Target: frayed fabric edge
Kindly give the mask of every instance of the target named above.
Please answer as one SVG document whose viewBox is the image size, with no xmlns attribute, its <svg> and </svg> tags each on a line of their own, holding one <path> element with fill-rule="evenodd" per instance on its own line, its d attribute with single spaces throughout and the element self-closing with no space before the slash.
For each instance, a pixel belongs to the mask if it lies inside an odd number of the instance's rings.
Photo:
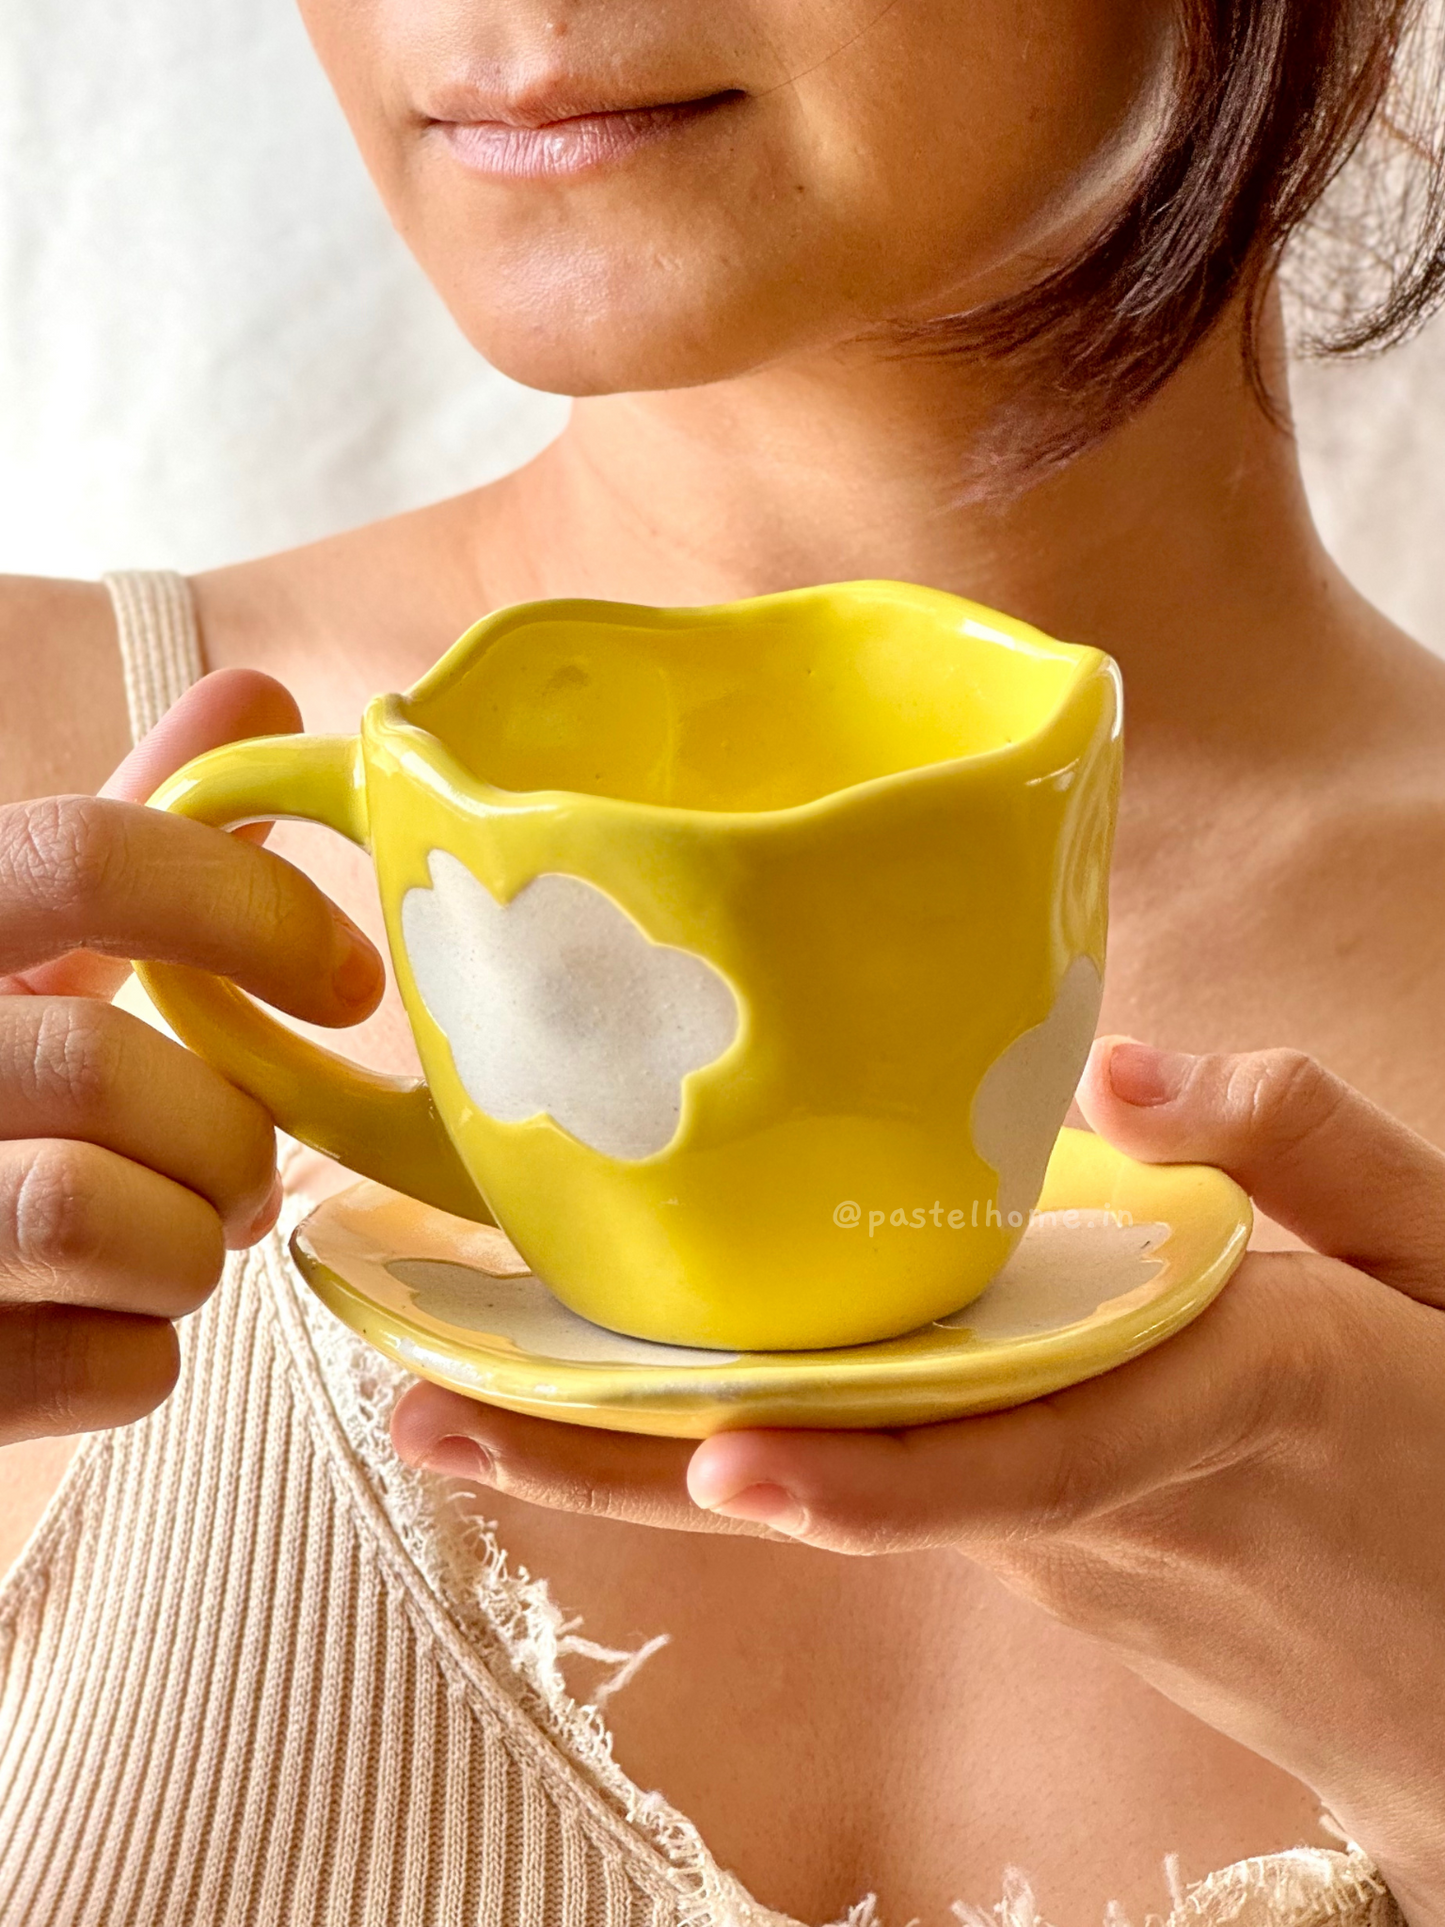
<svg viewBox="0 0 1445 1927">
<path fill-rule="evenodd" d="M 1164 1873 L 1172 1900 L 1169 1916 L 1146 1914 L 1142 1927 L 1286 1927 L 1395 1927 L 1402 1920 L 1386 1885 L 1364 1851 L 1341 1833 L 1341 1850 L 1305 1847 L 1237 1862 L 1185 1887 L 1176 1854 L 1165 1856 Z M 956 1901 L 950 1910 L 960 1927 L 1052 1927 L 1039 1910 L 1031 1882 L 1019 1867 L 1005 1869 L 1002 1898 L 989 1911 Z M 1111 1899 L 1104 1909 L 1103 1927 L 1133 1927 L 1121 1904 Z"/>
<path fill-rule="evenodd" d="M 485 1654 L 503 1663 L 506 1684 L 522 1710 L 604 1797 L 644 1844 L 660 1855 L 683 1881 L 676 1927 L 804 1927 L 801 1923 L 761 1906 L 713 1859 L 696 1828 L 658 1793 L 640 1789 L 619 1766 L 601 1710 L 669 1640 L 662 1632 L 630 1652 L 602 1646 L 581 1636 L 582 1620 L 564 1615 L 544 1581 L 511 1564 L 492 1523 L 473 1511 L 451 1481 L 405 1467 L 391 1447 L 388 1425 L 392 1407 L 411 1376 L 367 1345 L 294 1281 L 282 1238 L 277 1236 L 280 1281 L 295 1297 L 333 1410 L 358 1463 L 408 1557 L 434 1594 Z M 615 1666 L 587 1702 L 578 1701 L 567 1687 L 561 1663 L 570 1653 Z M 884 1927 L 856 1909 L 833 1927 Z"/>
<path fill-rule="evenodd" d="M 713 1859 L 696 1827 L 657 1793 L 640 1789 L 619 1766 L 601 1710 L 669 1640 L 662 1632 L 629 1653 L 588 1640 L 553 1600 L 546 1581 L 512 1565 L 491 1523 L 470 1509 L 450 1481 L 404 1467 L 389 1444 L 389 1411 L 411 1376 L 366 1344 L 295 1283 L 279 1226 L 275 1235 L 278 1283 L 295 1295 L 336 1417 L 408 1556 L 435 1595 L 469 1632 L 504 1661 L 526 1713 L 613 1806 L 626 1823 L 685 1880 L 676 1927 L 804 1927 L 803 1923 L 761 1906 Z M 1233 1864 L 1185 1888 L 1175 1854 L 1163 1862 L 1172 1905 L 1169 1916 L 1147 1915 L 1141 1927 L 1402 1927 L 1402 1916 L 1369 1857 L 1325 1816 L 1342 1848 L 1302 1848 Z M 956 1900 L 949 1909 L 958 1927 L 1053 1927 L 1039 1910 L 1030 1879 L 1011 1865 L 1004 1870 L 1001 1898 L 987 1911 Z M 570 1654 L 613 1666 L 588 1702 L 578 1702 L 566 1686 L 561 1661 Z M 886 1927 L 871 1893 L 826 1927 Z M 1108 1902 L 1101 1927 L 1133 1927 L 1119 1902 Z"/>
</svg>

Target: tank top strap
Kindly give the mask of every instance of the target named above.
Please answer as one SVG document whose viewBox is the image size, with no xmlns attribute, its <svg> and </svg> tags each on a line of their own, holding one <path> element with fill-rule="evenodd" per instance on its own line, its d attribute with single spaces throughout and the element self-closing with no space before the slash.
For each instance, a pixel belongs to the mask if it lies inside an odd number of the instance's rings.
<svg viewBox="0 0 1445 1927">
<path fill-rule="evenodd" d="M 191 585 L 185 576 L 171 571 L 121 571 L 102 576 L 114 609 L 132 736 L 138 742 L 204 673 L 199 625 Z"/>
</svg>

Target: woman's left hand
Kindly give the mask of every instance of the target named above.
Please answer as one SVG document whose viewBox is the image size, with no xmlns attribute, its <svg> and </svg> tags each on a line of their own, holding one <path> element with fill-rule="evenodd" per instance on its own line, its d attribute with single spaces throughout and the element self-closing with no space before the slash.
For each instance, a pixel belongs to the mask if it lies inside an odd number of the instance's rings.
<svg viewBox="0 0 1445 1927">
<path fill-rule="evenodd" d="M 884 1433 L 785 1430 L 723 1433 L 699 1445 L 590 1430 L 517 1416 L 420 1383 L 396 1408 L 393 1438 L 408 1461 L 491 1485 L 533 1503 L 675 1528 L 774 1533 L 855 1555 L 952 1546 L 1112 1651 L 1180 1705 L 1306 1782 L 1377 1862 L 1414 1927 L 1445 1923 L 1445 1155 L 1299 1053 L 1188 1057 L 1110 1038 L 1097 1043 L 1078 1095 L 1092 1125 L 1131 1156 L 1219 1164 L 1310 1251 L 1250 1252 L 1220 1298 L 1190 1327 L 1154 1351 L 1097 1379 L 1002 1413 Z"/>
</svg>

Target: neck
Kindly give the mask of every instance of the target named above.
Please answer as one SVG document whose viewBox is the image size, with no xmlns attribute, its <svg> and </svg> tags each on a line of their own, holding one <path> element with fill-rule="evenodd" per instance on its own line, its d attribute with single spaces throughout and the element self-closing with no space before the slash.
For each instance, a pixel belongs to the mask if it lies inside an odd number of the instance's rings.
<svg viewBox="0 0 1445 1927">
<path fill-rule="evenodd" d="M 1134 750 L 1187 726 L 1191 740 L 1238 737 L 1244 712 L 1252 732 L 1300 729 L 1331 664 L 1358 647 L 1359 610 L 1324 554 L 1308 513 L 1292 438 L 1262 407 L 1244 374 L 1237 329 L 1223 325 L 1158 397 L 1111 439 L 1039 485 L 1000 501 L 959 500 L 963 459 L 983 404 L 971 371 L 938 359 L 832 357 L 694 390 L 582 400 L 561 439 L 510 483 L 482 563 L 491 602 L 565 592 L 665 604 L 726 600 L 816 582 L 878 576 L 927 582 L 1023 617 L 1056 636 L 1106 647 L 1124 667 Z"/>
</svg>

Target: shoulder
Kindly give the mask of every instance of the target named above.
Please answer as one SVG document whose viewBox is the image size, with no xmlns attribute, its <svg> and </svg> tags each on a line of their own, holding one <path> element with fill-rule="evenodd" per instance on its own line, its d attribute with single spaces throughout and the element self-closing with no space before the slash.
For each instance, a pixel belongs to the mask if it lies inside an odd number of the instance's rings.
<svg viewBox="0 0 1445 1927">
<path fill-rule="evenodd" d="M 249 666 L 267 671 L 294 691 L 310 728 L 351 728 L 362 703 L 378 689 L 403 687 L 424 672 L 461 632 L 492 606 L 477 560 L 478 536 L 490 522 L 488 490 L 435 504 L 277 554 L 193 576 L 208 667 Z"/>
<path fill-rule="evenodd" d="M 289 684 L 323 689 L 353 666 L 376 687 L 396 683 L 388 657 L 402 656 L 404 678 L 423 669 L 481 612 L 466 539 L 477 516 L 474 497 L 444 502 L 293 550 L 194 577 L 208 668 L 241 664 L 264 669 Z M 131 747 L 123 678 L 110 596 L 101 582 L 0 574 L 0 804 L 30 796 L 97 789 Z M 326 710 L 321 701 L 303 707 Z"/>
<path fill-rule="evenodd" d="M 330 692 L 354 678 L 363 697 L 381 686 L 397 686 L 419 674 L 486 606 L 471 563 L 471 535 L 484 516 L 479 491 L 299 548 L 193 577 L 208 668 L 237 664 L 264 669 L 301 693 L 311 726 L 332 727 Z M 101 582 L 0 574 L 0 804 L 30 796 L 97 789 L 131 747 L 123 678 L 110 596 Z"/>
<path fill-rule="evenodd" d="M 61 791 L 95 790 L 130 747 L 123 679 L 109 595 L 102 584 L 49 578 L 0 575 L 0 802 Z"/>
</svg>

